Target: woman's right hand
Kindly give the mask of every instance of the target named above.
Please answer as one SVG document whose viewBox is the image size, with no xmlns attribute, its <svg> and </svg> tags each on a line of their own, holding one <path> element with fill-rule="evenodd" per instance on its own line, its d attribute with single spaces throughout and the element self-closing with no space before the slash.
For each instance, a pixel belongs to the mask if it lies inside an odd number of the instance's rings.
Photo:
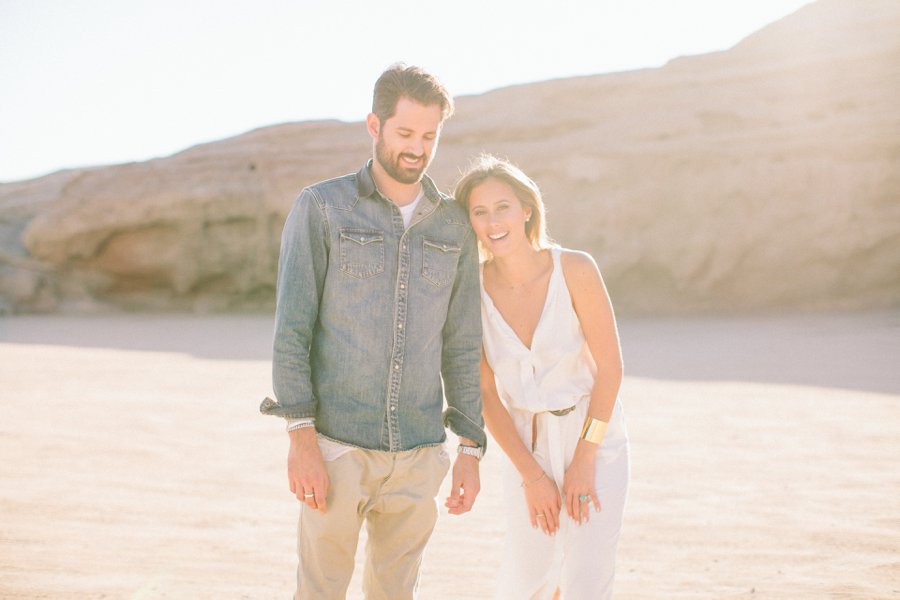
<svg viewBox="0 0 900 600">
<path fill-rule="evenodd" d="M 561 509 L 561 501 L 560 492 L 556 484 L 544 471 L 539 479 L 523 485 L 532 527 L 536 528 L 540 527 L 543 532 L 549 535 L 554 535 L 559 527 L 559 517 Z"/>
</svg>

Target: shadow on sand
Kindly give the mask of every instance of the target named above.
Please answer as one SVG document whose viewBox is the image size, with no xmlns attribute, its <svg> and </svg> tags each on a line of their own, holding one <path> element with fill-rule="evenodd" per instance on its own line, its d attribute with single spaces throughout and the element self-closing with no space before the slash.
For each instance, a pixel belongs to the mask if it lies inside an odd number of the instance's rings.
<svg viewBox="0 0 900 600">
<path fill-rule="evenodd" d="M 827 387 L 896 394 L 900 394 L 900 311 L 881 312 L 721 318 L 713 317 L 622 319 L 619 324 L 627 375 L 645 378 L 692 381 L 737 381 Z M 205 359 L 267 361 L 271 359 L 272 316 L 268 315 L 170 315 L 123 314 L 96 316 L 19 316 L 0 320 L 0 343 L 55 345 L 188 354 Z"/>
</svg>

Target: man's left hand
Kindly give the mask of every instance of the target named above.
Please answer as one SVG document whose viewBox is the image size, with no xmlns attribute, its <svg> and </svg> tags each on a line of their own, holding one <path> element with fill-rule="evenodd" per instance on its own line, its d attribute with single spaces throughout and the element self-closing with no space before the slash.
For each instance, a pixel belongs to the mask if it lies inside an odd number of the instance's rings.
<svg viewBox="0 0 900 600">
<path fill-rule="evenodd" d="M 444 503 L 450 514 L 459 515 L 470 511 L 480 490 L 479 462 L 476 457 L 464 454 L 458 454 L 452 470 L 452 483 L 450 495 Z"/>
</svg>

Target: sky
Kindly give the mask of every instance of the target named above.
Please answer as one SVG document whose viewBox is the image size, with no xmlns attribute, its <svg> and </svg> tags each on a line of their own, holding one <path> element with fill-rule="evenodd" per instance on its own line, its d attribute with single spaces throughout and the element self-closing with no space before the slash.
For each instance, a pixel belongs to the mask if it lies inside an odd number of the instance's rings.
<svg viewBox="0 0 900 600">
<path fill-rule="evenodd" d="M 420 65 L 437 75 L 454 95 L 471 95 L 518 83 L 661 66 L 673 58 L 727 49 L 758 29 L 797 10 L 810 0 L 563 0 L 532 2 L 525 0 L 453 0 L 448 2 L 363 0 L 0 0 L 0 182 L 30 178 L 67 168 L 147 160 L 260 127 L 287 122 L 322 119 L 361 121 L 370 110 L 372 85 L 384 68 L 397 61 Z"/>
</svg>

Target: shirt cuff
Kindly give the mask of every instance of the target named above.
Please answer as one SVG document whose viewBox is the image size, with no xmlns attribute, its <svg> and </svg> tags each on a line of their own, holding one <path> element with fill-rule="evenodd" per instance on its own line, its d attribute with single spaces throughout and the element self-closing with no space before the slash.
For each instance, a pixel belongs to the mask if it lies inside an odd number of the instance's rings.
<svg viewBox="0 0 900 600">
<path fill-rule="evenodd" d="M 456 435 L 468 438 L 477 443 L 482 449 L 486 449 L 487 439 L 484 428 L 467 417 L 460 411 L 452 407 L 448 407 L 443 416 L 443 422 L 445 427 L 449 427 Z"/>
<path fill-rule="evenodd" d="M 262 414 L 267 415 L 285 418 L 299 418 L 314 417 L 316 412 L 316 406 L 314 402 L 309 402 L 297 405 L 284 406 L 280 404 L 272 398 L 266 397 L 260 405 L 259 409 Z"/>
</svg>

